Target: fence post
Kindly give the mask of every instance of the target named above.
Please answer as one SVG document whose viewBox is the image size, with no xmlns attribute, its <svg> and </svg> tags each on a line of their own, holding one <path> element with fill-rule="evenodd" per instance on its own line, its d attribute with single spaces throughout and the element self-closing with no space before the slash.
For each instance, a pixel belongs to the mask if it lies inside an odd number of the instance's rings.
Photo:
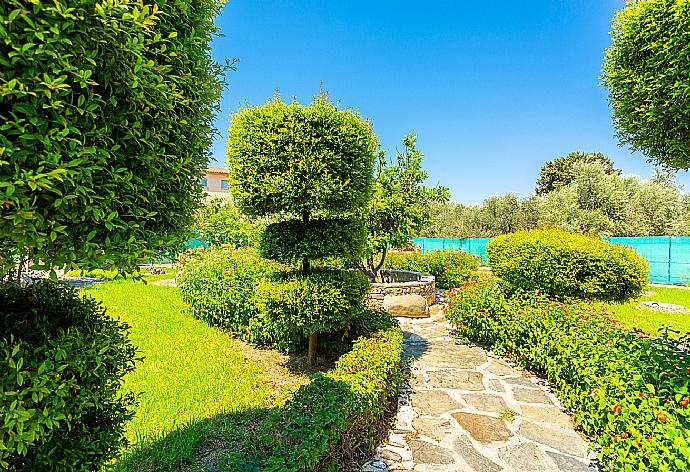
<svg viewBox="0 0 690 472">
<path fill-rule="evenodd" d="M 668 255 L 668 283 L 670 284 L 672 283 L 671 276 L 672 272 L 671 268 L 672 254 L 672 237 L 669 236 Z"/>
</svg>

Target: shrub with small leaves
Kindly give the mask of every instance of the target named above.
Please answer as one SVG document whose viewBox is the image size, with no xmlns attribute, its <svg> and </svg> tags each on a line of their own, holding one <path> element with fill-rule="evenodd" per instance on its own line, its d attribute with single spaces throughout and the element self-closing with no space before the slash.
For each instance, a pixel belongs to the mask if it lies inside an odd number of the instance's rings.
<svg viewBox="0 0 690 472">
<path fill-rule="evenodd" d="M 452 250 L 442 251 L 430 251 L 426 254 L 409 252 L 396 252 L 388 253 L 385 263 L 385 268 L 396 270 L 408 270 L 433 275 L 436 280 L 437 287 L 446 289 L 462 285 L 477 274 L 479 262 L 475 256 L 459 250 Z"/>
<path fill-rule="evenodd" d="M 493 273 L 513 288 L 529 291 L 536 290 L 556 296 L 622 301 L 639 296 L 645 289 L 649 280 L 649 271 L 647 262 L 632 249 L 613 244 L 594 237 L 570 233 L 554 228 L 517 232 L 496 237 L 487 244 L 487 257 Z"/>
<path fill-rule="evenodd" d="M 124 436 L 125 425 L 133 416 L 134 395 L 120 390 L 123 376 L 134 369 L 136 350 L 129 339 L 127 326 L 109 317 L 102 306 L 92 299 L 79 295 L 74 289 L 52 283 L 43 283 L 25 288 L 12 284 L 0 285 L 0 469 L 14 471 L 98 471 L 103 464 L 117 455 L 126 442 Z"/>
</svg>

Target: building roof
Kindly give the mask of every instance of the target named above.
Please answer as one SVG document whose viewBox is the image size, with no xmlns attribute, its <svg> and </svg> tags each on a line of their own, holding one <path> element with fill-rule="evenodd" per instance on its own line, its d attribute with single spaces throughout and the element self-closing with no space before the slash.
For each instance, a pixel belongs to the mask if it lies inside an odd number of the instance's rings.
<svg viewBox="0 0 690 472">
<path fill-rule="evenodd" d="M 208 167 L 207 169 L 207 173 L 218 174 L 229 174 L 229 169 L 225 168 L 215 167 Z"/>
</svg>

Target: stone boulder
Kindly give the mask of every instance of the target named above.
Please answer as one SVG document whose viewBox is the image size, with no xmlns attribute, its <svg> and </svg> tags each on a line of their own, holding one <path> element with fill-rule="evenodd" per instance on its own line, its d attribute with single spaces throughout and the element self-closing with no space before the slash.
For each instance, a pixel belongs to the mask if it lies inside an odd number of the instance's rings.
<svg viewBox="0 0 690 472">
<path fill-rule="evenodd" d="M 426 299 L 420 295 L 412 294 L 410 295 L 386 296 L 383 301 L 382 306 L 390 315 L 395 317 L 418 318 L 422 318 L 429 317 L 429 310 Z"/>
</svg>

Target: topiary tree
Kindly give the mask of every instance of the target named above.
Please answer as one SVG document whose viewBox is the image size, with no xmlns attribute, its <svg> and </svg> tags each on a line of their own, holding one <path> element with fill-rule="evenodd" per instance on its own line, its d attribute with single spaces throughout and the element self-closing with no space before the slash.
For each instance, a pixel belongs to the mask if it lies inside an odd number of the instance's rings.
<svg viewBox="0 0 690 472">
<path fill-rule="evenodd" d="M 686 0 L 631 0 L 616 16 L 613 23 L 613 44 L 606 52 L 602 81 L 609 91 L 609 101 L 612 107 L 614 122 L 620 141 L 645 154 L 650 160 L 674 169 L 690 169 L 690 106 L 688 81 L 690 76 L 690 3 Z"/>
<path fill-rule="evenodd" d="M 142 0 L 103 2 L 99 0 L 38 2 L 7 0 L 0 3 L 0 190 L 0 261 L 4 271 L 15 262 L 10 256 L 14 253 L 45 268 L 60 266 L 71 268 L 117 267 L 126 272 L 135 272 L 137 263 L 167 249 L 175 248 L 184 237 L 202 193 L 198 181 L 207 163 L 213 120 L 221 90 L 221 68 L 211 60 L 209 42 L 215 30 L 213 19 L 221 4 L 216 0 L 191 0 L 146 2 Z"/>
<path fill-rule="evenodd" d="M 229 131 L 228 146 L 229 183 L 233 200 L 241 212 L 251 216 L 272 216 L 280 221 L 267 227 L 260 244 L 261 253 L 267 258 L 299 266 L 299 273 L 280 274 L 257 289 L 258 305 L 269 316 L 284 323 L 287 329 L 296 329 L 309 337 L 309 363 L 316 362 L 317 332 L 339 330 L 360 308 L 368 287 L 356 273 L 342 274 L 323 268 L 326 262 L 334 258 L 351 260 L 359 255 L 364 244 L 365 232 L 363 225 L 352 216 L 368 203 L 372 191 L 374 154 L 377 142 L 369 124 L 352 111 L 342 111 L 321 95 L 311 105 L 287 104 L 277 98 L 262 106 L 243 109 L 233 116 Z M 319 263 L 319 268 L 312 268 L 312 263 Z M 324 301 L 318 292 L 323 291 Z"/>
<path fill-rule="evenodd" d="M 537 182 L 536 194 L 542 196 L 566 186 L 574 180 L 574 174 L 573 170 L 576 163 L 582 162 L 587 163 L 598 163 L 603 166 L 608 174 L 615 175 L 620 175 L 621 170 L 614 168 L 612 161 L 606 156 L 600 153 L 572 152 L 565 156 L 560 157 L 548 162 L 542 166 L 539 180 Z"/>
<path fill-rule="evenodd" d="M 384 266 L 388 247 L 402 247 L 408 244 L 411 238 L 429 226 L 432 220 L 431 209 L 432 203 L 446 202 L 450 196 L 448 188 L 441 186 L 429 188 L 422 184 L 428 175 L 422 168 L 423 155 L 416 147 L 416 135 L 412 133 L 403 138 L 403 151 L 397 154 L 395 164 L 386 164 L 383 152 L 379 153 L 379 163 L 375 185 L 374 195 L 369 205 L 364 209 L 362 218 L 366 221 L 368 236 L 365 258 L 358 265 L 358 269 L 375 282 L 378 271 Z"/>
</svg>

